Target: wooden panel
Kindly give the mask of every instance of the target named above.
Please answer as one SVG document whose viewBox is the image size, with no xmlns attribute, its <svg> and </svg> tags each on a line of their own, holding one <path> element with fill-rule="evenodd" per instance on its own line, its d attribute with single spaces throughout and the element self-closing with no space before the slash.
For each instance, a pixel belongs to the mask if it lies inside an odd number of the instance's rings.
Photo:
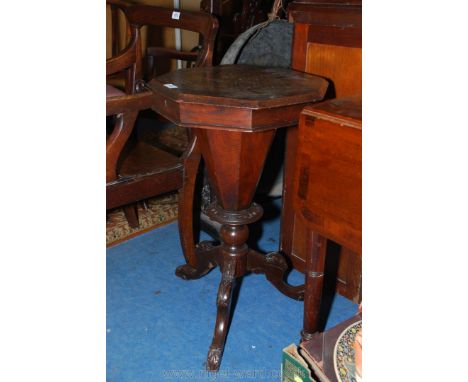
<svg viewBox="0 0 468 382">
<path fill-rule="evenodd" d="M 317 43 L 359 48 L 362 48 L 362 31 L 361 27 L 346 27 L 346 33 L 343 33 L 343 28 L 335 26 L 318 26 L 314 25 L 309 27 L 309 32 L 308 41 Z"/>
<path fill-rule="evenodd" d="M 361 295 L 362 289 L 361 278 L 362 258 L 361 254 L 352 251 L 346 248 L 341 248 L 341 252 L 339 256 L 337 275 L 337 292 L 342 295 L 343 295 L 356 302 L 360 302 L 362 297 Z"/>
<path fill-rule="evenodd" d="M 306 62 L 308 43 L 308 37 L 309 25 L 305 24 L 296 24 L 294 30 L 293 44 L 292 55 L 292 68 L 296 70 L 302 71 L 306 71 Z"/>
<path fill-rule="evenodd" d="M 297 137 L 298 125 L 286 129 L 286 144 L 287 150 L 285 151 L 284 166 L 283 195 L 283 207 L 281 211 L 280 249 L 284 253 L 291 257 L 294 268 L 303 271 L 304 267 L 304 260 L 299 257 L 295 258 L 293 251 L 295 218 L 292 195 L 293 195 L 293 180 L 295 161 L 295 154 L 297 147 Z"/>
<path fill-rule="evenodd" d="M 289 21 L 296 23 L 301 23 L 320 26 L 334 26 L 342 29 L 343 35 L 347 32 L 346 28 L 353 27 L 361 27 L 362 23 L 361 11 L 362 7 L 358 5 L 348 6 L 339 5 L 309 4 L 301 4 L 297 2 L 293 2 L 288 7 Z"/>
<path fill-rule="evenodd" d="M 296 263 L 295 267 L 299 270 L 303 272 L 305 271 L 305 260 L 307 252 L 308 247 L 310 247 L 309 239 L 310 233 L 306 226 L 302 224 L 296 224 L 298 218 L 295 214 L 294 219 L 294 223 L 292 248 L 293 264 Z"/>
<path fill-rule="evenodd" d="M 325 77 L 330 80 L 334 87 L 335 91 L 335 96 L 339 98 L 356 94 L 360 94 L 362 89 L 362 52 L 361 48 L 356 48 L 325 44 L 313 43 L 309 43 L 307 51 L 306 68 L 305 72 L 316 74 Z"/>
<path fill-rule="evenodd" d="M 340 244 L 359 252 L 361 248 L 361 130 L 340 124 L 321 119 L 320 120 L 307 116 L 302 121 L 299 130 L 299 141 L 302 149 L 298 154 L 295 176 L 296 204 L 296 210 L 304 216 L 310 229 L 335 241 Z"/>
</svg>

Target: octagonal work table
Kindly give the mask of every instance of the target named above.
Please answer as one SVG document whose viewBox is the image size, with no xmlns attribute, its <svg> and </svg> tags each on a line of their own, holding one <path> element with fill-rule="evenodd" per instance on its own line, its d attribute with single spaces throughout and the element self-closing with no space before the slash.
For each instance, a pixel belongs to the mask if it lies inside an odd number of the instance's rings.
<svg viewBox="0 0 468 382">
<path fill-rule="evenodd" d="M 248 272 L 261 273 L 285 295 L 300 300 L 304 297 L 304 286 L 290 286 L 284 282 L 284 274 L 287 269 L 287 263 L 280 253 L 262 254 L 248 247 L 246 243 L 249 235 L 248 225 L 260 219 L 263 211 L 261 206 L 252 202 L 267 154 L 277 129 L 297 125 L 301 110 L 308 104 L 322 100 L 329 84 L 325 79 L 312 75 L 287 69 L 261 67 L 242 65 L 220 66 L 178 70 L 155 78 L 148 84 L 155 95 L 152 108 L 175 124 L 190 128 L 206 165 L 210 181 L 218 200 L 207 208 L 207 216 L 221 224 L 220 234 L 221 244 L 216 246 L 205 241 L 195 246 L 189 244 L 181 231 L 182 244 L 187 263 L 177 268 L 176 275 L 187 280 L 201 277 L 218 265 L 222 273 L 217 299 L 217 315 L 213 340 L 208 353 L 207 370 L 218 370 L 229 325 L 231 300 L 236 280 Z"/>
</svg>

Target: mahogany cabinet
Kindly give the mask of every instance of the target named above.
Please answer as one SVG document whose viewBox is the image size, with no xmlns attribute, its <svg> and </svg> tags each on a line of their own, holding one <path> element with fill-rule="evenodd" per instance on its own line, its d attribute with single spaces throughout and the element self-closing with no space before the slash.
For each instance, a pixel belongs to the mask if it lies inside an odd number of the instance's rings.
<svg viewBox="0 0 468 382">
<path fill-rule="evenodd" d="M 362 65 L 361 46 L 362 25 L 361 20 L 361 0 L 299 0 L 288 4 L 288 19 L 295 24 L 294 31 L 292 65 L 294 69 L 322 76 L 331 82 L 327 98 L 354 96 L 361 94 Z M 304 272 L 307 249 L 312 247 L 310 241 L 312 237 L 311 233 L 298 219 L 293 207 L 292 194 L 297 142 L 297 127 L 288 128 L 287 135 L 283 200 L 280 246 L 281 251 L 287 255 L 296 269 Z M 361 291 L 361 256 L 347 248 L 335 246 L 331 243 L 328 249 L 336 253 L 328 257 L 332 262 L 334 258 L 337 263 L 336 287 L 339 294 L 359 302 Z"/>
</svg>

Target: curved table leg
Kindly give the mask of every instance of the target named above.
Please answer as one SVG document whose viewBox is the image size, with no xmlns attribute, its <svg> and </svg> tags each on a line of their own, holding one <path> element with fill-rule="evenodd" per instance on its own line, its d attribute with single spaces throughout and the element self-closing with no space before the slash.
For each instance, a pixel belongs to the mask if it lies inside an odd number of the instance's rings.
<svg viewBox="0 0 468 382">
<path fill-rule="evenodd" d="M 214 246 L 211 242 L 207 241 L 203 241 L 195 246 L 194 254 L 197 259 L 197 264 L 198 265 L 194 266 L 189 263 L 178 266 L 175 272 L 176 276 L 181 278 L 185 280 L 189 280 L 201 278 L 213 269 L 217 264 L 218 246 Z"/>
<path fill-rule="evenodd" d="M 247 263 L 247 270 L 256 273 L 263 273 L 270 282 L 282 293 L 287 296 L 296 300 L 302 301 L 304 298 L 305 285 L 293 286 L 288 284 L 284 281 L 288 266 L 284 258 L 280 253 L 274 252 L 264 255 L 254 250 L 250 249 L 248 254 Z"/>
<path fill-rule="evenodd" d="M 212 342 L 208 352 L 206 368 L 210 371 L 216 371 L 219 369 L 229 326 L 231 303 L 233 291 L 236 285 L 235 270 L 235 257 L 230 262 L 225 263 L 221 281 L 219 287 L 217 297 L 217 314 L 214 334 Z"/>
</svg>

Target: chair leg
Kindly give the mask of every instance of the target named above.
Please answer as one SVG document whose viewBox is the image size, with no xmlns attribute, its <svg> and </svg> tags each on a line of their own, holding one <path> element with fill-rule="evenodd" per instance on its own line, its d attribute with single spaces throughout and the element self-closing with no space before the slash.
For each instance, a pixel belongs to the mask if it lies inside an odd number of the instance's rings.
<svg viewBox="0 0 468 382">
<path fill-rule="evenodd" d="M 196 140 L 194 137 L 189 148 L 183 158 L 184 166 L 183 187 L 179 190 L 178 213 L 178 221 L 179 231 L 182 248 L 187 264 L 195 268 L 199 265 L 195 251 L 194 225 L 193 227 L 194 217 L 193 211 L 195 188 L 196 180 L 201 157 Z"/>
<path fill-rule="evenodd" d="M 131 228 L 139 228 L 139 223 L 137 205 L 135 202 L 134 204 L 128 205 L 123 207 L 123 210 L 128 223 Z"/>
</svg>

